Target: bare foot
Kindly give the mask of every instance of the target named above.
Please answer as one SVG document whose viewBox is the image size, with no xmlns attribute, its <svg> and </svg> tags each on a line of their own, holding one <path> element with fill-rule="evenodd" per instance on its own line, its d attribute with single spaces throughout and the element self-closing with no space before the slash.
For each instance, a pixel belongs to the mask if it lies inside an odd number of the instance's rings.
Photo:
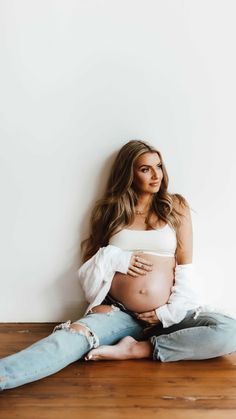
<svg viewBox="0 0 236 419">
<path fill-rule="evenodd" d="M 130 336 L 122 338 L 116 345 L 104 345 L 90 351 L 88 353 L 85 357 L 85 361 L 90 360 L 94 361 L 99 360 L 122 360 L 142 358 L 147 358 L 151 357 L 152 353 L 152 344 L 148 341 L 139 342 Z"/>
</svg>

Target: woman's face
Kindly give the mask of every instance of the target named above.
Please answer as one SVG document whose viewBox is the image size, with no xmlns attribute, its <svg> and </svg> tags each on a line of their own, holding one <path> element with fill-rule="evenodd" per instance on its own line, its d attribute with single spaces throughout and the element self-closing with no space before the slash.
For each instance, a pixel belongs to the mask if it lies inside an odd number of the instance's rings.
<svg viewBox="0 0 236 419">
<path fill-rule="evenodd" d="M 138 193 L 148 193 L 152 194 L 157 193 L 159 189 L 163 178 L 163 174 L 161 162 L 158 153 L 154 152 L 147 152 L 139 156 L 136 161 L 134 165 L 134 178 L 133 182 Z"/>
</svg>

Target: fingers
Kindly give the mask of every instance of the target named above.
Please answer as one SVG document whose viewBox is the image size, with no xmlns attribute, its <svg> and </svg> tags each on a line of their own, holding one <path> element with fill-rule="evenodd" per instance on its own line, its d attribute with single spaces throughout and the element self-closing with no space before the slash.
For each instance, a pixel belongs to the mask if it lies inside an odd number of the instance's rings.
<svg viewBox="0 0 236 419">
<path fill-rule="evenodd" d="M 147 272 L 147 268 L 143 265 L 141 264 L 140 268 L 135 265 L 132 265 L 131 269 L 135 272 L 142 274 L 142 273 L 146 274 Z M 150 269 L 151 268 L 148 268 L 148 272 Z"/>
<path fill-rule="evenodd" d="M 138 256 L 134 255 L 132 258 L 131 263 L 129 267 L 129 270 L 131 270 L 135 273 L 140 274 L 144 274 L 147 272 L 153 271 L 152 270 L 152 268 L 153 264 L 146 260 Z"/>
<path fill-rule="evenodd" d="M 140 254 L 136 254 L 136 252 L 133 256 L 135 261 L 140 263 L 145 264 L 148 266 L 153 266 L 153 263 L 150 262 L 144 258 L 141 257 Z"/>
<path fill-rule="evenodd" d="M 154 310 L 152 311 L 141 313 L 136 313 L 139 315 L 137 316 L 143 319 L 147 319 L 150 318 L 155 317 L 155 312 Z"/>
<path fill-rule="evenodd" d="M 128 274 L 134 277 L 136 277 L 140 275 L 144 275 L 148 272 L 151 272 L 152 270 L 153 263 L 152 263 L 140 256 L 143 253 L 138 251 L 136 252 L 134 252 L 127 272 Z"/>
<path fill-rule="evenodd" d="M 140 275 L 146 275 L 147 273 L 146 271 L 138 268 L 134 266 L 132 266 L 128 269 L 127 273 L 131 274 L 132 276 L 136 276 L 136 277 Z"/>
<path fill-rule="evenodd" d="M 136 268 L 132 266 L 128 269 L 127 273 L 133 276 L 137 277 L 141 275 L 146 275 L 147 273 L 146 271 Z"/>
<path fill-rule="evenodd" d="M 130 276 L 137 277 L 138 275 L 138 274 L 133 272 L 131 268 L 129 270 L 128 268 L 127 274 L 132 275 Z"/>
<path fill-rule="evenodd" d="M 136 259 L 136 262 L 135 260 L 134 265 L 137 267 L 141 267 L 139 268 L 144 269 L 148 271 L 152 271 L 152 267 L 150 266 L 153 266 L 149 263 L 147 263 L 143 260 L 141 261 Z"/>
<path fill-rule="evenodd" d="M 152 311 L 141 313 L 135 313 L 137 317 L 137 319 L 144 321 L 149 324 L 154 324 L 152 325 L 159 323 L 159 320 L 156 315 L 155 310 L 152 310 Z"/>
</svg>

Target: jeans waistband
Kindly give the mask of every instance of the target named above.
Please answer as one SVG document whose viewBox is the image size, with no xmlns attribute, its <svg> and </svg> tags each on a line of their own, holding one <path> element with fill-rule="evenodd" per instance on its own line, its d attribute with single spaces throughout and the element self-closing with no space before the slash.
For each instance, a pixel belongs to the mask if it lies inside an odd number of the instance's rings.
<svg viewBox="0 0 236 419">
<path fill-rule="evenodd" d="M 113 305 L 119 307 L 121 311 L 122 311 L 128 314 L 134 318 L 134 319 L 139 321 L 142 325 L 147 325 L 147 322 L 144 321 L 137 318 L 137 315 L 132 311 L 125 307 L 122 303 L 115 299 L 108 293 L 105 298 L 101 304 Z"/>
</svg>

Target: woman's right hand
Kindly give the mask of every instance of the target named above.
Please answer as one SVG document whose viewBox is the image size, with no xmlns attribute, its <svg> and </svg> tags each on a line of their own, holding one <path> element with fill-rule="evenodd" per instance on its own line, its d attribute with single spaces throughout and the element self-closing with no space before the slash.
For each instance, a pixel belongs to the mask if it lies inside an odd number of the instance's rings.
<svg viewBox="0 0 236 419">
<path fill-rule="evenodd" d="M 147 260 L 142 257 L 142 252 L 134 252 L 132 256 L 130 262 L 127 273 L 128 274 L 132 276 L 136 277 L 140 275 L 144 275 L 148 272 L 152 271 L 152 268 L 153 264 Z"/>
</svg>

